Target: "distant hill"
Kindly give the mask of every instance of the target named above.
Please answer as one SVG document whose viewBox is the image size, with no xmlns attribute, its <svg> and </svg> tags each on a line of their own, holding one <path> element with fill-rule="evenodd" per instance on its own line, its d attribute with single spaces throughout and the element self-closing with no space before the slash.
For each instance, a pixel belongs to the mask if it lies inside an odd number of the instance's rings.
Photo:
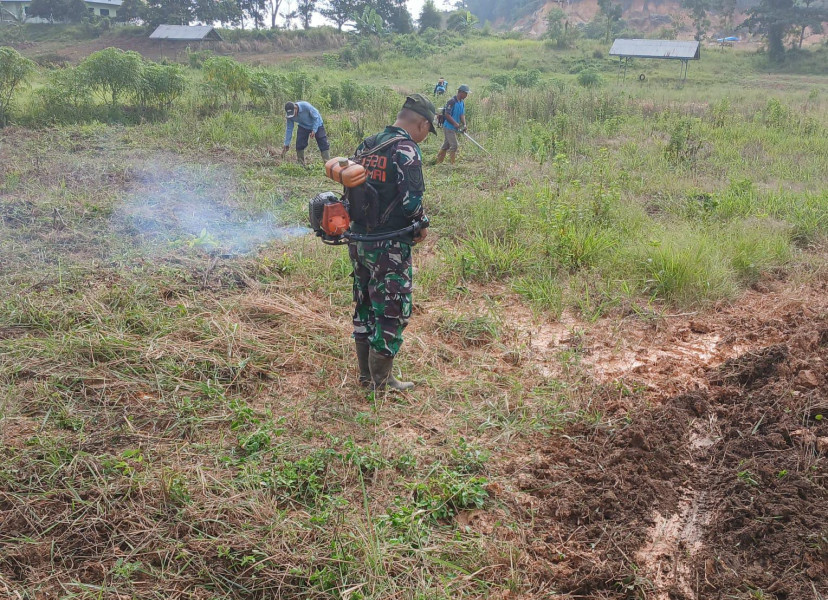
<svg viewBox="0 0 828 600">
<path fill-rule="evenodd" d="M 594 20 L 599 11 L 597 0 L 565 0 L 561 1 L 531 0 L 467 0 L 467 7 L 482 21 L 491 21 L 496 28 L 522 31 L 535 35 L 542 35 L 546 29 L 545 17 L 553 7 L 560 7 L 566 12 L 572 24 L 587 23 Z M 620 0 L 623 10 L 623 18 L 631 28 L 644 32 L 656 31 L 665 27 L 670 27 L 676 22 L 689 24 L 689 17 L 680 4 L 680 0 Z M 741 17 L 749 8 L 758 4 L 758 0 L 737 0 L 737 23 L 741 21 Z M 718 24 L 716 13 L 711 12 L 714 31 Z"/>
</svg>

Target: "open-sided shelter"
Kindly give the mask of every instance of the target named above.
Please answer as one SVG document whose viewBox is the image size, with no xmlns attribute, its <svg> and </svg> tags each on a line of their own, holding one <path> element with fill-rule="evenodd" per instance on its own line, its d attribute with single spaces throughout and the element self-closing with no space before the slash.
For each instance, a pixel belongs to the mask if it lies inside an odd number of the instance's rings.
<svg viewBox="0 0 828 600">
<path fill-rule="evenodd" d="M 686 79 L 689 60 L 700 60 L 700 42 L 693 41 L 635 39 L 616 39 L 610 50 L 610 56 L 619 56 L 619 72 L 623 63 L 624 69 L 624 77 L 626 77 L 626 69 L 630 58 L 660 59 L 675 60 L 681 61 L 681 78 Z"/>
</svg>

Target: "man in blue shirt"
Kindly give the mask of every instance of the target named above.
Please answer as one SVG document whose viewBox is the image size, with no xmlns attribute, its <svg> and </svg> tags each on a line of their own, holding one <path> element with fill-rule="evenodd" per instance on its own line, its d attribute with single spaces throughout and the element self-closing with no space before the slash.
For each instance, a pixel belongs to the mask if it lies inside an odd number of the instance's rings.
<svg viewBox="0 0 828 600">
<path fill-rule="evenodd" d="M 457 94 L 448 101 L 443 111 L 443 127 L 445 140 L 435 160 L 435 164 L 439 164 L 443 162 L 448 151 L 451 164 L 455 164 L 456 154 L 458 148 L 457 135 L 458 131 L 462 133 L 466 131 L 466 124 L 464 100 L 470 92 L 469 85 L 461 85 L 458 90 Z"/>
<path fill-rule="evenodd" d="M 285 105 L 286 119 L 286 131 L 283 149 L 281 155 L 283 159 L 289 149 L 294 129 L 294 123 L 298 125 L 296 140 L 296 151 L 299 164 L 305 167 L 305 150 L 309 144 L 309 138 L 315 139 L 323 160 L 327 161 L 330 157 L 330 147 L 322 118 L 317 109 L 307 102 L 300 101 L 298 102 L 289 102 Z"/>
<path fill-rule="evenodd" d="M 434 95 L 443 95 L 446 91 L 448 83 L 445 79 L 441 77 L 437 83 L 434 89 Z"/>
</svg>

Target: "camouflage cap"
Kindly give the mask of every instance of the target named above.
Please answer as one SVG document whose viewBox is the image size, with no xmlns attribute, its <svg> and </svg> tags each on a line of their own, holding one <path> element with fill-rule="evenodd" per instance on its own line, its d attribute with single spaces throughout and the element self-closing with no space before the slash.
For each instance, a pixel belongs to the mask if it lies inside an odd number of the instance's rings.
<svg viewBox="0 0 828 600">
<path fill-rule="evenodd" d="M 408 95 L 402 109 L 408 109 L 423 117 L 428 121 L 431 133 L 437 134 L 434 124 L 434 120 L 437 112 L 433 103 L 421 93 Z"/>
</svg>

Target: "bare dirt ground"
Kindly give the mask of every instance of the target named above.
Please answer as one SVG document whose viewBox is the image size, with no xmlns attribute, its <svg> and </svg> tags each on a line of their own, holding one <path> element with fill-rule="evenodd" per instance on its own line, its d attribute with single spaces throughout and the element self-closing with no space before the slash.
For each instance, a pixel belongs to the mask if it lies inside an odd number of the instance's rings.
<svg viewBox="0 0 828 600">
<path fill-rule="evenodd" d="M 828 590 L 828 497 L 825 463 L 828 452 L 828 285 L 824 277 L 812 286 L 794 287 L 771 280 L 748 292 L 739 301 L 711 312 L 654 321 L 649 327 L 636 320 L 611 331 L 601 323 L 580 340 L 584 361 L 596 375 L 596 408 L 616 415 L 616 427 L 580 426 L 562 436 L 526 446 L 526 456 L 503 465 L 501 472 L 518 486 L 506 496 L 523 510 L 534 535 L 528 565 L 536 578 L 537 590 L 552 589 L 581 598 L 822 598 Z M 533 342 L 541 358 L 572 338 L 557 331 L 545 331 Z M 640 395 L 625 395 L 631 387 L 647 390 Z M 643 407 L 641 400 L 654 404 L 650 410 Z"/>
</svg>

